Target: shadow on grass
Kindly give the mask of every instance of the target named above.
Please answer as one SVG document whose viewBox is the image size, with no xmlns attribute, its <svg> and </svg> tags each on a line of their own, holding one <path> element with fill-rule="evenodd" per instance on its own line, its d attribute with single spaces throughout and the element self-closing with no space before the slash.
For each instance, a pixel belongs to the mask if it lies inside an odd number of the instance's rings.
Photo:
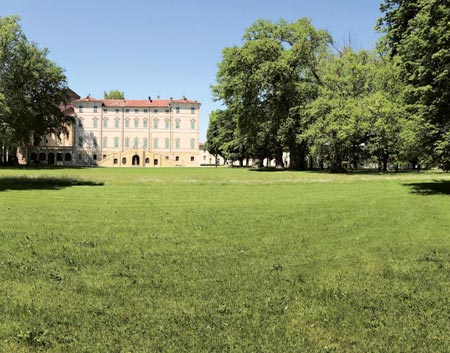
<svg viewBox="0 0 450 353">
<path fill-rule="evenodd" d="M 6 177 L 0 177 L 0 192 L 10 190 L 57 190 L 68 187 L 77 186 L 101 186 L 105 184 L 101 182 L 96 182 L 76 179 L 68 177 L 38 177 L 16 176 L 8 176 Z"/>
<path fill-rule="evenodd" d="M 315 173 L 313 174 L 319 173 L 331 175 L 337 174 L 340 175 L 393 175 L 412 174 L 421 175 L 429 173 L 432 170 L 422 170 L 421 172 L 417 172 L 417 170 L 409 169 L 403 169 L 396 171 L 392 170 L 386 171 L 381 171 L 375 168 L 370 169 L 368 168 L 364 169 L 335 171 L 327 169 L 314 169 L 298 170 L 286 168 L 287 169 L 281 169 L 273 167 L 266 167 L 262 168 L 254 167 L 238 167 L 236 166 L 232 168 L 237 168 L 248 169 L 249 171 L 262 172 L 282 172 Z M 442 174 L 449 175 L 446 172 L 438 170 L 433 170 L 432 173 L 435 174 Z"/>
<path fill-rule="evenodd" d="M 272 167 L 256 168 L 258 167 L 247 167 L 243 166 L 245 167 L 234 167 L 232 168 L 248 169 L 248 171 L 255 172 L 280 172 L 289 171 L 289 169 L 283 169 Z"/>
<path fill-rule="evenodd" d="M 10 166 L 0 166 L 0 171 L 1 169 L 16 170 L 50 170 L 69 169 L 82 169 L 95 168 L 95 166 L 88 167 L 78 166 L 67 166 L 47 165 L 14 165 Z"/>
<path fill-rule="evenodd" d="M 435 180 L 431 182 L 426 182 L 408 183 L 403 185 L 410 188 L 412 193 L 422 195 L 450 195 L 450 180 Z"/>
</svg>

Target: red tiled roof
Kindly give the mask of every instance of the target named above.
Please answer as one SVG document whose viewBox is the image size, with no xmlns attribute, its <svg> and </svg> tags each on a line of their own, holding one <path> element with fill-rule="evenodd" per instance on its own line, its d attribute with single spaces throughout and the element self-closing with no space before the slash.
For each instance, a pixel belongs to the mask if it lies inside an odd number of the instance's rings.
<svg viewBox="0 0 450 353">
<path fill-rule="evenodd" d="M 76 102 L 102 102 L 102 100 L 97 100 L 99 99 L 94 98 L 89 95 L 89 96 L 85 97 L 87 98 L 83 98 L 73 101 Z"/>
<path fill-rule="evenodd" d="M 174 99 L 142 100 L 118 99 L 110 99 L 98 100 L 92 97 L 88 96 L 88 97 L 74 101 L 77 103 L 88 102 L 101 102 L 104 106 L 109 107 L 168 107 L 170 103 L 181 104 L 199 104 L 199 102 L 192 100 L 184 99 L 172 100 Z"/>
</svg>

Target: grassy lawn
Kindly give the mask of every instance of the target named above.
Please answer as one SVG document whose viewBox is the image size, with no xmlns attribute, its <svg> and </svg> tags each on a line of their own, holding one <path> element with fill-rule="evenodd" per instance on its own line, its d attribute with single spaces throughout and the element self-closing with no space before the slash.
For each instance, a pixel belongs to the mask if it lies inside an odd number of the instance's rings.
<svg viewBox="0 0 450 353">
<path fill-rule="evenodd" d="M 384 175 L 370 174 L 338 175 L 320 173 L 266 172 L 222 168 L 98 169 L 0 169 L 0 352 L 450 352 L 450 175 L 438 173 Z"/>
</svg>

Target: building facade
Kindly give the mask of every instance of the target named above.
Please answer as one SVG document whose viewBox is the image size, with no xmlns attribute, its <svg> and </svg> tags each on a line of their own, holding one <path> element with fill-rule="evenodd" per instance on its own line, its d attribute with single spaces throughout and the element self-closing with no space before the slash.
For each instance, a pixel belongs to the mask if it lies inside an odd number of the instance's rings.
<svg viewBox="0 0 450 353">
<path fill-rule="evenodd" d="M 76 123 L 70 127 L 69 136 L 57 139 L 53 136 L 47 136 L 31 153 L 29 158 L 31 162 L 46 164 L 86 166 L 94 165 L 115 167 L 124 166 L 143 166 L 147 167 L 166 166 L 199 166 L 201 162 L 199 156 L 199 131 L 200 103 L 184 98 L 176 100 L 172 99 L 154 100 L 150 97 L 146 100 L 108 99 L 97 99 L 89 97 L 74 100 L 71 105 Z"/>
</svg>

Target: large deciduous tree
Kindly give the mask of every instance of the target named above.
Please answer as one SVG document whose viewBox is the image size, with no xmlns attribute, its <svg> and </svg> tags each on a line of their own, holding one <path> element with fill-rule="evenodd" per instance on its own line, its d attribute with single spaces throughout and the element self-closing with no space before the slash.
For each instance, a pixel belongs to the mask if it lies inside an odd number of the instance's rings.
<svg viewBox="0 0 450 353">
<path fill-rule="evenodd" d="M 398 56 L 403 80 L 407 84 L 405 98 L 412 119 L 419 122 L 422 128 L 417 131 L 422 139 L 422 145 L 426 147 L 425 150 L 442 168 L 450 170 L 450 6 L 450 2 L 441 0 L 385 0 L 381 7 L 384 17 L 379 20 L 378 27 L 385 35 L 384 40 L 392 55 Z"/>
<path fill-rule="evenodd" d="M 304 124 L 308 120 L 302 118 L 301 108 L 315 98 L 317 93 L 317 87 L 320 83 L 319 64 L 326 56 L 331 38 L 326 31 L 316 30 L 309 19 L 304 18 L 292 23 L 282 21 L 275 23 L 259 20 L 248 28 L 243 38 L 243 45 L 224 49 L 217 77 L 217 83 L 213 88 L 214 96 L 225 104 L 230 116 L 236 119 L 237 136 L 249 147 L 248 151 L 253 158 L 261 161 L 265 158 L 275 158 L 277 165 L 283 166 L 282 155 L 283 149 L 289 148 L 292 169 L 304 169 L 307 150 L 306 144 L 295 137 L 305 128 Z"/>
<path fill-rule="evenodd" d="M 3 148 L 26 147 L 32 142 L 34 136 L 40 136 L 50 133 L 54 133 L 58 136 L 62 133 L 67 133 L 67 124 L 71 123 L 72 119 L 64 116 L 59 106 L 67 100 L 67 89 L 66 78 L 62 69 L 47 58 L 48 49 L 39 49 L 36 44 L 28 41 L 19 24 L 18 16 L 0 17 L 0 141 Z"/>
<path fill-rule="evenodd" d="M 396 79 L 396 71 L 389 59 L 368 51 L 354 51 L 350 48 L 346 48 L 336 55 L 331 56 L 325 64 L 322 74 L 323 85 L 321 85 L 318 97 L 308 105 L 306 111 L 311 120 L 308 129 L 299 135 L 299 139 L 306 139 L 311 147 L 311 152 L 320 165 L 325 164 L 331 171 L 342 171 L 350 167 L 354 169 L 358 169 L 358 164 L 364 161 L 373 160 L 378 163 L 380 169 L 387 171 L 388 163 L 397 159 L 399 146 L 400 120 L 403 114 L 402 105 L 399 99 L 402 88 Z"/>
</svg>

